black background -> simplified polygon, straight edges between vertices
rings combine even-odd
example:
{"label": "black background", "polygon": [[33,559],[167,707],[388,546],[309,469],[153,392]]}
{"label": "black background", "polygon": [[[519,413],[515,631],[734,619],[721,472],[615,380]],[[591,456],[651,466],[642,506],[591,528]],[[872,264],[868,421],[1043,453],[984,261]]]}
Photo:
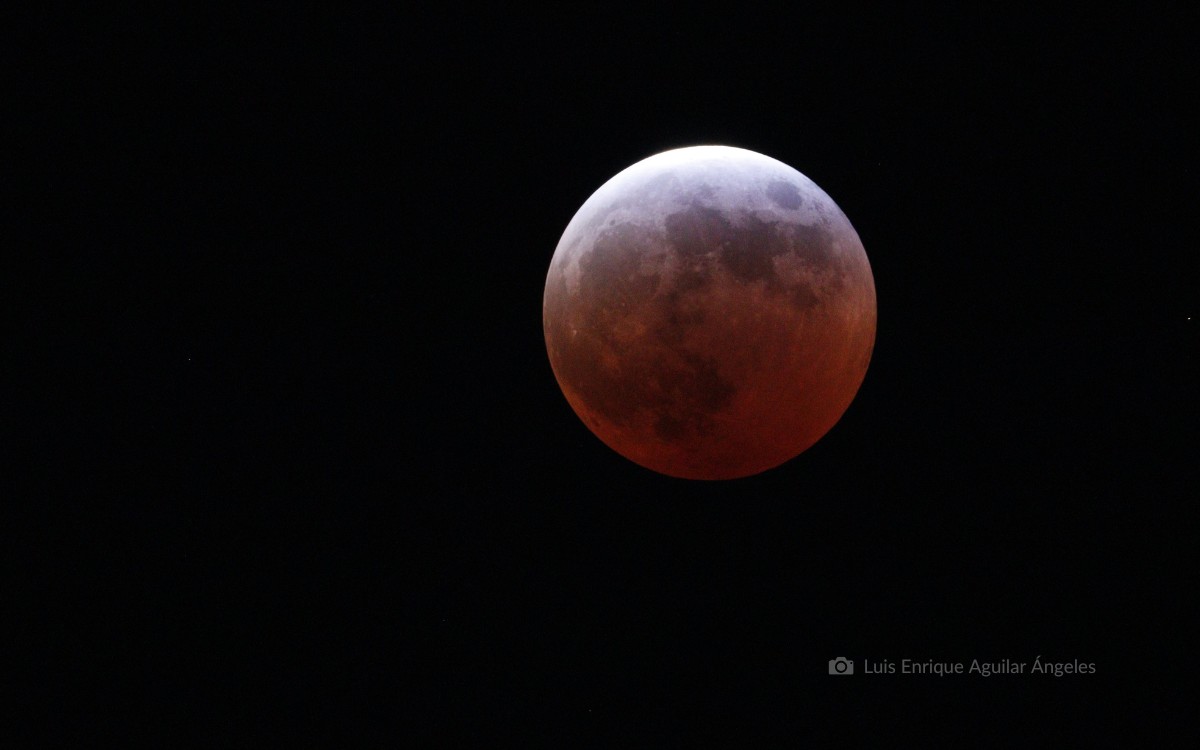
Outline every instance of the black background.
{"label": "black background", "polygon": [[[652,16],[594,3],[561,15],[466,11],[323,15],[306,6],[271,12],[126,15],[69,22],[46,11],[29,108],[49,157],[27,183],[45,230],[31,257],[66,302],[19,289],[16,350],[46,397],[15,450],[40,483],[33,555],[18,560],[32,617],[14,646],[39,657],[21,687],[30,729],[51,728],[79,739],[155,729],[208,746],[268,746],[291,734],[332,745],[395,746],[466,735],[474,747],[507,734],[629,747],[736,742],[794,746],[902,726],[967,739],[1015,727],[1023,734],[1101,740],[1133,727],[1169,728],[1191,713],[1180,686],[1191,683],[1195,450],[1195,123],[1184,116],[1197,88],[1193,18],[1176,15],[827,14],[749,8]],[[657,151],[711,142],[753,149],[796,167],[834,197],[861,235],[875,274],[880,322],[873,361],[855,403],[823,441],[785,466],[745,480],[711,483],[667,479],[627,462],[592,437],[561,396],[544,352],[540,298],[552,251],[572,214],[609,176]],[[828,659],[1034,660],[1094,663],[1095,675],[949,678],[825,674]]]}

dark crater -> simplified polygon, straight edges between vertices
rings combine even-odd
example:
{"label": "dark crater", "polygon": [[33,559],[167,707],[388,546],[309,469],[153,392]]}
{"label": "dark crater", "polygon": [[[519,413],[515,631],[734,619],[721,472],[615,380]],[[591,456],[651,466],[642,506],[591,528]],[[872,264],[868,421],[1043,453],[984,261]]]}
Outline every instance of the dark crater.
{"label": "dark crater", "polygon": [[647,251],[654,247],[657,240],[650,231],[629,223],[623,223],[604,230],[598,237],[593,247],[580,257],[581,280],[580,291],[584,319],[606,324],[614,317],[622,316],[651,297],[660,283],[660,275],[640,272],[641,262]]}
{"label": "dark crater", "polygon": [[833,238],[832,234],[819,225],[789,224],[786,229],[785,234],[788,244],[793,252],[802,259],[815,265],[824,265],[835,261],[833,250]]}
{"label": "dark crater", "polygon": [[785,245],[789,247],[798,261],[810,271],[810,279],[775,291],[782,291],[795,309],[806,311],[821,303],[826,292],[837,293],[844,287],[845,260],[835,253],[833,246],[833,235],[819,225],[787,224],[781,231]]}
{"label": "dark crater", "polygon": [[719,210],[694,204],[681,211],[668,215],[665,221],[668,239],[676,253],[680,255],[686,270],[688,259],[715,253],[738,281],[747,282],[761,280],[768,280],[774,276],[772,257],[786,251],[787,247],[777,239],[774,222],[765,222],[748,213],[742,213],[736,226]]}
{"label": "dark crater", "polygon": [[767,189],[767,195],[774,203],[783,208],[791,210],[799,208],[802,204],[802,197],[798,188],[791,183],[784,180],[777,180],[770,183]]}
{"label": "dark crater", "polygon": [[784,248],[775,241],[774,223],[768,223],[748,214],[743,217],[742,224],[723,245],[721,252],[721,260],[738,280],[746,282],[768,279],[775,276],[775,272],[772,257],[783,252]]}
{"label": "dark crater", "polygon": [[667,215],[665,222],[667,237],[676,252],[685,257],[691,257],[708,254],[716,250],[732,233],[731,225],[719,210],[694,204],[683,210]]}

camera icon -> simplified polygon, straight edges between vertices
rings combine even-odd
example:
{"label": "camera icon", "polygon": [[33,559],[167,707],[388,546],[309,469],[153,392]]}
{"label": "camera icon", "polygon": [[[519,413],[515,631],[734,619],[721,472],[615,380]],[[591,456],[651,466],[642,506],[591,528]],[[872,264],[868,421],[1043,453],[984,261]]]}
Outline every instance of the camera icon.
{"label": "camera icon", "polygon": [[838,657],[828,661],[828,673],[831,675],[854,675],[854,662],[843,657]]}

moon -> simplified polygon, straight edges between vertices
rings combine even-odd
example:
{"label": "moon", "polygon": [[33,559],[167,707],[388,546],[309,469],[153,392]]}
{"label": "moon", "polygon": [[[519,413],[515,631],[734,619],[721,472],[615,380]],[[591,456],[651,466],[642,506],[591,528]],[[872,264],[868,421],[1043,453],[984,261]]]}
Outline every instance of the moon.
{"label": "moon", "polygon": [[875,341],[877,313],[874,280],[863,245],[845,214],[814,182],[786,164],[753,151],[725,146],[696,146],[655,154],[618,173],[591,195],[567,225],[550,263],[543,299],[543,328],[550,365],[566,400],[588,428],[614,451],[643,467],[680,479],[721,480],[750,476],[777,467],[811,447],[840,420],[864,380]]}

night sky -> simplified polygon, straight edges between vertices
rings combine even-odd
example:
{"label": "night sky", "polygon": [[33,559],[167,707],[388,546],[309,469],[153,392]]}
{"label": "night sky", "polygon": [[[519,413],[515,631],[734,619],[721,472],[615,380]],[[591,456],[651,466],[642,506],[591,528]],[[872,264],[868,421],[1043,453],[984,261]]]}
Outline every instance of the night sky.
{"label": "night sky", "polygon": [[[1198,87],[1193,16],[862,15],[750,10],[631,15],[604,3],[566,14],[525,16],[512,10],[322,15],[313,10],[113,17],[70,23],[47,15],[30,109],[49,156],[28,184],[48,227],[31,253],[65,303],[19,289],[13,365],[33,377],[39,413],[14,444],[39,491],[16,596],[31,619],[15,645],[37,663],[20,686],[23,731],[52,730],[78,742],[148,732],[213,747],[263,747],[294,736],[334,747],[487,746],[505,736],[616,747],[826,747],[838,737],[909,730],[960,741],[1001,731],[1081,741],[1171,725],[1195,714],[1181,685],[1193,684],[1195,560],[1197,122],[1185,115]],[[847,414],[816,446],[776,470],[729,483],[676,480],[636,466],[598,442],[567,405],[547,361],[540,314],[546,271],[560,235],[586,197],[618,171],[661,150],[704,143],[746,147],[794,166],[828,192],[856,226],[873,268],[880,318],[871,369]],[[948,676],[862,675],[863,661],[1034,661],[1094,663],[1095,675]],[[857,661],[860,675],[829,677],[826,662],[840,655]]]}

